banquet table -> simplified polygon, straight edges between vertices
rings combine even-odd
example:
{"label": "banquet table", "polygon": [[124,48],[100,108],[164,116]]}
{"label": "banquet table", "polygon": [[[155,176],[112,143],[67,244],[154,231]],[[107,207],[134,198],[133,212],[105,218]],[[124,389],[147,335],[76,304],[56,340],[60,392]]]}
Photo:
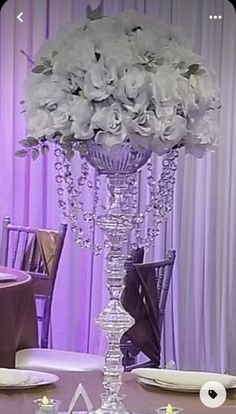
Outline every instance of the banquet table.
{"label": "banquet table", "polygon": [[38,334],[36,310],[35,302],[33,292],[33,288],[31,282],[31,276],[24,272],[4,267],[0,267],[0,274],[7,273],[15,276],[17,280],[7,281],[1,280],[0,285],[0,367],[11,368],[15,367],[15,352],[20,349],[38,346]]}
{"label": "banquet table", "polygon": [[[59,380],[55,384],[39,386],[31,389],[8,390],[0,389],[0,413],[15,414],[35,414],[35,407],[34,400],[43,396],[51,397],[61,400],[60,411],[65,412],[68,408],[69,403],[78,384],[81,382],[84,386],[95,408],[99,407],[100,403],[99,395],[103,392],[102,380],[103,376],[101,372],[62,372],[58,371],[53,373],[59,376]],[[121,389],[121,393],[126,394],[125,403],[128,410],[135,413],[146,413],[148,414],[155,413],[155,409],[169,403],[176,406],[184,408],[183,413],[194,414],[203,414],[212,412],[222,414],[235,414],[236,410],[236,390],[230,390],[227,395],[224,405],[213,410],[204,406],[199,399],[199,394],[189,393],[172,392],[159,389],[156,387],[140,385],[132,374],[126,372],[123,376],[123,384]],[[85,410],[85,406],[83,399],[79,399],[75,407],[75,411]]]}

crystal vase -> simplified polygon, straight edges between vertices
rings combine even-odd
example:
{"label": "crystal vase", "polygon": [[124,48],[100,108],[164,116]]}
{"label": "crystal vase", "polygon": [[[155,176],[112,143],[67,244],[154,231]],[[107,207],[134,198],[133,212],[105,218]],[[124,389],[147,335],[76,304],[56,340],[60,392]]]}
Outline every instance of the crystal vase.
{"label": "crystal vase", "polygon": [[127,413],[123,401],[123,396],[119,394],[122,381],[122,374],[123,370],[122,361],[122,354],[120,350],[120,340],[124,332],[128,330],[134,323],[133,318],[125,310],[122,306],[120,300],[121,293],[123,289],[123,281],[125,274],[124,265],[126,256],[128,237],[132,227],[132,218],[127,200],[128,179],[133,174],[147,162],[152,152],[144,149],[136,150],[128,143],[114,146],[111,150],[107,150],[100,145],[93,143],[89,143],[86,148],[85,157],[90,164],[95,167],[98,172],[107,176],[110,199],[109,207],[105,215],[98,217],[97,223],[106,236],[110,243],[109,252],[107,256],[106,275],[107,287],[109,294],[109,301],[106,307],[99,315],[96,320],[99,325],[105,332],[108,339],[108,349],[105,358],[104,375],[104,379],[103,383],[105,392],[102,396],[102,400],[101,407],[95,412],[100,413]]}

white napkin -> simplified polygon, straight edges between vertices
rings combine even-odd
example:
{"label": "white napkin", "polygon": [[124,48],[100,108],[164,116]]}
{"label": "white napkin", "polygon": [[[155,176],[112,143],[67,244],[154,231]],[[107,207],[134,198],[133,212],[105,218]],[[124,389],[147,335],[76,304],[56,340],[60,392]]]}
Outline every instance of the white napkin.
{"label": "white napkin", "polygon": [[21,370],[14,369],[0,368],[0,386],[1,386],[22,385],[27,383],[30,380],[30,376],[24,372],[20,371]]}
{"label": "white napkin", "polygon": [[169,360],[166,365],[165,368],[165,369],[174,370],[176,369],[176,365],[175,361],[171,360]]}
{"label": "white napkin", "polygon": [[5,281],[13,281],[17,280],[17,275],[8,273],[0,272],[0,281],[4,282]]}

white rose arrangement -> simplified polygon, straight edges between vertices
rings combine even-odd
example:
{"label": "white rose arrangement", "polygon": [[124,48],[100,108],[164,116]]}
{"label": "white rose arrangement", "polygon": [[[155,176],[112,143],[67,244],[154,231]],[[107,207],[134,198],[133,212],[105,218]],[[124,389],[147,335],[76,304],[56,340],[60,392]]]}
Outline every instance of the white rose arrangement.
{"label": "white rose arrangement", "polygon": [[199,56],[193,53],[178,30],[156,19],[133,12],[119,14],[113,17],[102,17],[99,13],[99,9],[92,11],[88,8],[87,12],[88,20],[83,24],[74,24],[60,31],[54,39],[46,41],[36,56],[33,67],[25,83],[25,97],[23,103],[28,133],[27,138],[20,141],[24,148],[16,152],[18,156],[25,156],[30,150],[34,158],[48,151],[50,142],[57,143],[65,150],[67,158],[71,159],[76,150],[81,151],[81,144],[91,140],[110,149],[114,145],[129,142],[135,147],[142,147],[150,149],[159,155],[178,147],[185,146],[186,151],[198,157],[202,156],[207,149],[212,148],[217,144],[217,110],[220,104],[219,89],[215,76]]}

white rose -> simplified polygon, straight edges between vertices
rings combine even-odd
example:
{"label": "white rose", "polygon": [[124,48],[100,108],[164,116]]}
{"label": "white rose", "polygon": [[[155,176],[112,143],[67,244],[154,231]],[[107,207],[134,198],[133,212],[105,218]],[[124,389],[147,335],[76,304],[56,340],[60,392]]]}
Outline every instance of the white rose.
{"label": "white rose", "polygon": [[70,102],[70,115],[72,122],[71,131],[74,133],[76,138],[83,139],[89,139],[93,137],[94,133],[93,128],[91,124],[91,119],[93,112],[93,106],[85,99],[81,97],[74,96],[72,102]]}
{"label": "white rose", "polygon": [[70,43],[69,45],[58,52],[53,61],[53,72],[56,74],[60,74],[64,75],[68,73],[73,73],[81,75],[81,71],[87,71],[92,63],[96,61],[94,50],[94,47],[92,43],[86,39],[79,39],[76,36]]}
{"label": "white rose", "polygon": [[181,100],[178,93],[177,86],[177,79],[179,75],[177,71],[167,66],[162,66],[157,70],[155,74],[150,74],[151,80],[151,86],[154,102],[158,105],[160,104],[164,106],[173,106],[179,103]]}
{"label": "white rose", "polygon": [[119,71],[122,68],[127,68],[140,62],[141,60],[138,54],[138,50],[135,46],[135,43],[129,40],[127,36],[123,35],[125,36],[120,37],[115,40],[109,41],[101,45],[100,49],[101,53],[105,60],[108,58],[114,61],[116,66]]}
{"label": "white rose", "polygon": [[150,99],[147,74],[143,71],[142,71],[135,67],[131,67],[133,68],[128,69],[124,76],[120,80],[117,89],[115,93],[115,97],[123,103],[125,108],[129,111],[136,113],[141,113],[145,110],[149,103]]}
{"label": "white rose", "polygon": [[200,75],[191,75],[190,78],[190,84],[194,91],[195,95],[195,99],[200,109],[207,110],[212,107],[216,109],[219,105],[219,99],[218,86],[215,80],[209,75],[210,74],[206,72]]}
{"label": "white rose", "polygon": [[105,131],[107,131],[115,134],[120,131],[121,126],[122,122],[122,111],[120,105],[116,103],[114,103],[110,106],[106,107],[100,107],[96,108],[96,111],[92,118],[92,123],[94,127],[94,129],[102,129]]}
{"label": "white rose", "polygon": [[116,94],[119,99],[121,100],[125,103],[130,103],[129,99],[134,99],[134,100],[138,97],[140,89],[141,89],[148,85],[146,85],[146,72],[142,71],[135,67],[133,67],[128,69],[124,76],[120,79]]}
{"label": "white rose", "polygon": [[143,56],[151,53],[160,55],[162,48],[161,50],[161,45],[160,40],[156,33],[149,29],[147,30],[137,30],[135,33],[135,43],[137,47],[138,53],[142,56]]}
{"label": "white rose", "polygon": [[68,133],[70,129],[71,125],[71,123],[69,120],[69,106],[67,105],[62,105],[62,106],[54,111],[51,112],[51,116],[53,121],[54,129],[62,133]]}
{"label": "white rose", "polygon": [[186,148],[186,152],[191,154],[199,158],[203,156],[206,150],[215,150],[217,146],[219,134],[219,128],[216,116],[215,111],[210,110],[199,120],[194,122],[189,128],[190,130],[188,135],[184,139],[185,146]]}
{"label": "white rose", "polygon": [[56,132],[55,128],[54,127],[52,118],[51,113],[45,110],[41,109],[36,109],[38,110],[31,112],[33,113],[26,113],[26,117],[28,133],[32,136],[36,138],[39,138],[43,136],[49,136]]}
{"label": "white rose", "polygon": [[108,67],[104,66],[104,63],[101,59],[100,61],[92,65],[88,71],[85,76],[84,90],[84,94],[87,99],[93,101],[91,100],[100,101],[104,100],[109,97],[113,90],[117,80],[117,76],[116,71],[114,65]]}
{"label": "white rose", "polygon": [[91,124],[84,122],[78,123],[80,122],[74,121],[73,121],[71,126],[71,130],[74,134],[75,138],[82,139],[89,139],[93,138],[94,134],[94,131]]}
{"label": "white rose", "polygon": [[68,95],[63,89],[64,83],[60,81],[58,77],[50,76],[50,77],[43,75],[32,74],[28,79],[25,85],[25,95],[26,103],[27,107],[31,107],[37,108],[45,106],[56,105],[63,101],[67,99]]}
{"label": "white rose", "polygon": [[198,109],[198,105],[196,104],[194,91],[188,79],[180,75],[177,79],[177,90],[178,94],[181,98],[181,102],[183,110],[185,115],[189,112],[192,112],[197,110]]}
{"label": "white rose", "polygon": [[161,126],[160,134],[163,141],[171,141],[175,143],[181,140],[181,139],[186,133],[186,119],[180,116],[176,115],[176,116],[164,118],[162,121]]}
{"label": "white rose", "polygon": [[93,107],[91,103],[86,99],[82,97],[78,96],[73,96],[73,98],[71,102],[70,103],[70,108],[69,112],[71,117],[73,121],[75,121],[79,123],[85,122],[86,123],[90,123],[93,112]]}
{"label": "white rose", "polygon": [[149,136],[157,132],[157,131],[160,127],[160,123],[153,112],[151,111],[146,111],[141,114],[137,115],[136,117],[132,118],[128,115],[126,116],[126,120],[128,128],[132,131],[136,132],[141,135],[144,136]]}
{"label": "white rose", "polygon": [[187,123],[186,119],[180,116],[176,115],[171,117],[163,118],[162,122],[159,123],[160,129],[155,135],[153,140],[151,144],[153,151],[159,155],[161,155],[166,152],[170,150],[174,145],[178,144],[185,135],[186,135],[187,131],[186,125]]}
{"label": "white rose", "polygon": [[119,143],[123,142],[126,137],[127,132],[125,127],[123,123],[122,110],[118,104],[114,103],[110,107],[98,108],[92,118],[92,124],[94,129],[99,129],[95,137],[95,141],[100,144],[102,143],[107,146],[111,146],[115,144],[115,143]]}

